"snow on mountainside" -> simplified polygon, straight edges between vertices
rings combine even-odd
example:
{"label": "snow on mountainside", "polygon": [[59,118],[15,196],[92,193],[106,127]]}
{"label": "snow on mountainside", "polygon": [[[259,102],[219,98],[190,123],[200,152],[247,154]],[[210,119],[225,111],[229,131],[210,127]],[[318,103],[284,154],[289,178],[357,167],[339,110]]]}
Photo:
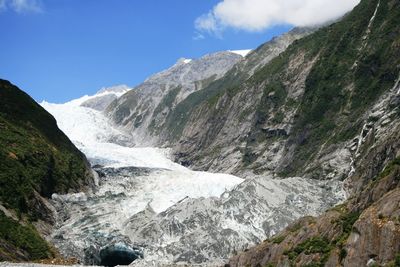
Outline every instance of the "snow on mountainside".
{"label": "snow on mountainside", "polygon": [[253,49],[248,49],[246,50],[229,50],[229,52],[230,52],[243,56],[241,57],[246,57],[252,50]]}

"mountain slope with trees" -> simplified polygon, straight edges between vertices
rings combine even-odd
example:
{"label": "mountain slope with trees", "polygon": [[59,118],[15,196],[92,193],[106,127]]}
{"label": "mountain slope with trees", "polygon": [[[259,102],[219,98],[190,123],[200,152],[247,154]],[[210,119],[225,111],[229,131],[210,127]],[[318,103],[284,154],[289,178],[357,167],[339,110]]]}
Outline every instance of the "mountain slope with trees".
{"label": "mountain slope with trees", "polygon": [[0,79],[0,260],[32,260],[46,258],[54,256],[54,252],[38,232],[38,228],[45,233],[54,222],[52,206],[46,201],[54,193],[65,193],[82,190],[93,183],[93,179],[89,164],[84,156],[58,127],[54,118],[25,93],[7,81]]}

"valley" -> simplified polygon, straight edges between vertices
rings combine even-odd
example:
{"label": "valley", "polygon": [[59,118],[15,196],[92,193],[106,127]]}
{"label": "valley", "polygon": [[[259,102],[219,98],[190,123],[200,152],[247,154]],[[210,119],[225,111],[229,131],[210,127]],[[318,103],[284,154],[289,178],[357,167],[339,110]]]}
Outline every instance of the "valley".
{"label": "valley", "polygon": [[[57,222],[50,239],[64,256],[78,258],[80,262],[87,264],[101,264],[101,251],[108,247],[118,244],[127,248],[135,248],[137,258],[144,258],[137,264],[164,263],[222,264],[231,251],[240,251],[260,241],[267,235],[272,235],[284,228],[287,224],[304,214],[317,215],[344,199],[344,192],[339,189],[335,193],[328,188],[340,188],[340,184],[334,185],[297,177],[278,181],[271,176],[261,176],[246,180],[226,174],[192,171],[170,160],[170,153],[169,149],[134,146],[131,138],[116,127],[100,112],[81,105],[91,99],[97,99],[99,95],[90,97],[85,97],[63,104],[51,104],[43,101],[42,106],[56,118],[59,126],[70,138],[78,148],[86,154],[96,173],[96,185],[91,192],[52,196],[52,203],[57,211]],[[205,240],[195,246],[190,240]],[[203,248],[204,241],[213,248]]]}
{"label": "valley", "polygon": [[251,50],[231,50],[215,52],[191,59],[181,58],[172,66],[152,75],[133,87],[118,85],[63,103],[37,102],[10,82],[0,79],[0,261],[34,263],[43,260],[60,259],[91,266],[108,266],[125,265],[138,266],[319,267],[400,266],[400,2],[396,0],[361,0],[353,10],[326,24],[294,28]]}

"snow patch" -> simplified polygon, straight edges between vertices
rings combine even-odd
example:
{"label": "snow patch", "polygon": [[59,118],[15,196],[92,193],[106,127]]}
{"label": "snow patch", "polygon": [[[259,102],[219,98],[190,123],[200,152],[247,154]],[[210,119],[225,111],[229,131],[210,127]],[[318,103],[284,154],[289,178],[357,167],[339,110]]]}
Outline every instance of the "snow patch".
{"label": "snow patch", "polygon": [[229,52],[240,55],[243,57],[246,57],[252,50],[253,49],[249,49],[245,50],[228,50]]}
{"label": "snow patch", "polygon": [[177,63],[175,65],[187,64],[193,61],[191,60],[193,59],[181,58],[179,59],[178,59]]}

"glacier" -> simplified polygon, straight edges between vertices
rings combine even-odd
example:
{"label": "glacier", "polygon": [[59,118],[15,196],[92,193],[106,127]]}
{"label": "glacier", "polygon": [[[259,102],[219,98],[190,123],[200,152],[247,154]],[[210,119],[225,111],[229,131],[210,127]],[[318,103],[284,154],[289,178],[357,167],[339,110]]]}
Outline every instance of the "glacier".
{"label": "glacier", "polygon": [[[164,169],[161,176],[159,173],[154,179],[154,184],[148,188],[149,192],[143,192],[144,195],[150,193],[159,195],[160,203],[174,203],[184,197],[200,197],[219,196],[226,190],[232,188],[244,180],[240,178],[232,175],[192,171],[170,160],[169,155],[169,149],[146,147],[129,147],[129,136],[116,128],[109,121],[101,112],[80,105],[91,97],[85,96],[85,97],[62,104],[53,104],[42,101],[41,105],[56,118],[59,127],[88,158],[92,164],[99,164],[105,167],[121,168],[122,167],[138,167]],[[152,183],[149,178],[148,183]],[[171,190],[172,185],[175,189]],[[161,194],[164,198],[160,199]],[[158,207],[152,207],[158,210]]]}
{"label": "glacier", "polygon": [[244,179],[231,175],[192,171],[170,160],[168,149],[148,147],[132,147],[131,137],[114,126],[110,122],[100,111],[81,105],[87,101],[110,93],[105,90],[93,96],[87,96],[62,104],[54,104],[43,101],[41,105],[56,118],[58,126],[87,157],[98,173],[107,175],[97,175],[97,186],[95,190],[84,193],[61,195],[53,194],[53,203],[58,212],[58,220],[56,228],[50,240],[68,257],[77,257],[83,262],[90,264],[100,263],[88,259],[88,249],[97,243],[97,250],[107,244],[112,240],[129,242],[122,233],[129,219],[139,212],[150,209],[159,214],[185,198],[200,198],[217,197],[241,183]]}

